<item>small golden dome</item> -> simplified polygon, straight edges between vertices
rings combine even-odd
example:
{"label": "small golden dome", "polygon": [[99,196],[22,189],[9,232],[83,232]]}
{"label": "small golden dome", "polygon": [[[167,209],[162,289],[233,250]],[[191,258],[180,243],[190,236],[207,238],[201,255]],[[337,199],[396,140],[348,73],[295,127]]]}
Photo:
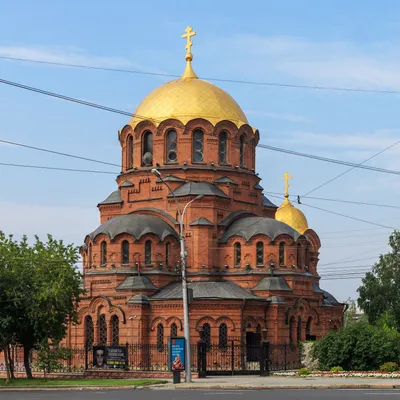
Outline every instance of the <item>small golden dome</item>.
{"label": "small golden dome", "polygon": [[298,209],[292,205],[288,198],[285,198],[284,202],[277,210],[275,215],[275,219],[281,222],[285,223],[290,226],[297,231],[302,234],[308,229],[308,223],[306,218],[302,211]]}
{"label": "small golden dome", "polygon": [[169,82],[153,90],[141,103],[137,108],[129,123],[133,128],[140,122],[144,120],[150,120],[157,126],[163,121],[171,118],[179,120],[184,124],[193,119],[198,118],[203,118],[209,121],[214,125],[223,120],[229,120],[239,127],[244,124],[248,124],[248,120],[240,107],[230,95],[218,87],[206,81],[199,79],[192,69],[191,61],[193,57],[190,51],[192,43],[189,38],[195,34],[189,26],[186,31],[188,34],[181,36],[188,39],[186,59],[186,68],[181,78]]}
{"label": "small golden dome", "polygon": [[302,234],[308,229],[308,223],[306,218],[302,211],[293,206],[289,200],[289,195],[288,191],[289,187],[289,180],[292,178],[287,171],[284,175],[283,180],[285,180],[285,199],[281,206],[277,210],[275,215],[275,219],[281,222],[285,223],[290,226],[297,231]]}

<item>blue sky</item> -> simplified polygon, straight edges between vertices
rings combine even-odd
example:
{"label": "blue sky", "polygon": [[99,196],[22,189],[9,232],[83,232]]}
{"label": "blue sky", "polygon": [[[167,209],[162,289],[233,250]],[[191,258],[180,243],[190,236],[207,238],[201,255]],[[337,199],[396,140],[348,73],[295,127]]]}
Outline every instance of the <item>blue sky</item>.
{"label": "blue sky", "polygon": [[[187,24],[192,25],[198,34],[193,40],[194,68],[199,77],[362,88],[400,90],[400,22],[400,2],[387,0],[383,5],[374,1],[251,1],[236,3],[231,1],[169,2],[27,1],[16,0],[3,5],[0,17],[0,56],[13,57],[164,73],[181,74],[184,68],[185,42],[180,38]],[[252,125],[261,131],[261,143],[355,162],[359,162],[399,140],[398,95],[355,93],[284,88],[228,83],[217,83],[238,101]],[[98,225],[97,204],[116,188],[114,176],[0,167],[0,229],[17,235],[50,234],[78,244]],[[129,117],[84,107],[0,84],[1,129],[0,138],[118,163],[121,158],[116,132],[129,121]],[[147,93],[167,80],[159,77],[40,65],[0,59],[0,78],[10,80],[132,112]],[[320,264],[376,257],[387,250],[387,240],[390,230],[347,219],[302,206],[310,225],[320,235],[322,243]],[[283,193],[282,175],[287,169],[293,177],[290,193],[303,195],[347,168],[260,149],[257,154],[257,167],[266,191]],[[355,170],[314,192],[312,196],[397,205],[400,189],[398,177],[367,171]],[[85,162],[0,144],[0,162],[116,171],[113,167]],[[303,199],[304,203],[396,228],[400,225],[400,210]],[[320,284],[342,300],[355,296],[360,280],[325,280]],[[399,145],[367,163],[376,166],[400,170]],[[334,270],[356,271],[359,265],[372,265],[374,259],[321,267],[322,277]],[[279,205],[281,199],[270,197]]]}

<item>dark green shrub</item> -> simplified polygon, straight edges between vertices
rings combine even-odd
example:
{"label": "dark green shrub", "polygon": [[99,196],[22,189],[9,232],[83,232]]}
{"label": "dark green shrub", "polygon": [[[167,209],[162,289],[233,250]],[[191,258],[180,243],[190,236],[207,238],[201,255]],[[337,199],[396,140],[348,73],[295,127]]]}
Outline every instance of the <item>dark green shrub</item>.
{"label": "dark green shrub", "polygon": [[330,371],[333,372],[343,372],[343,368],[340,366],[335,366],[331,368]]}
{"label": "dark green shrub", "polygon": [[360,371],[377,370],[380,366],[386,362],[400,360],[400,335],[397,330],[386,327],[381,327],[373,326],[365,322],[360,322],[332,332],[331,332],[313,346],[312,354],[313,358],[318,360],[320,369],[329,371],[333,367],[340,365],[343,369],[348,371],[355,370]]}
{"label": "dark green shrub", "polygon": [[394,372],[399,370],[399,367],[397,363],[393,362],[386,362],[380,366],[379,370],[385,372]]}

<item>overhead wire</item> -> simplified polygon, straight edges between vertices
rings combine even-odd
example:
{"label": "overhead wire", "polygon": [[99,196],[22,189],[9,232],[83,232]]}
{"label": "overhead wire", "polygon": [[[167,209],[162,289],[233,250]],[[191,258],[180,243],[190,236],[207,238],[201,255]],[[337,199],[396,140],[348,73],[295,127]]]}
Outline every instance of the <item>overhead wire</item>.
{"label": "overhead wire", "polygon": [[[137,115],[130,112],[120,110],[110,107],[91,102],[89,102],[76,98],[67,96],[22,84],[2,79],[0,79],[0,83],[16,87],[48,96],[53,97],[87,106],[111,112],[141,119],[149,119],[149,117]],[[400,175],[400,171],[363,165],[359,163],[355,163],[309,154],[262,144],[258,143],[257,147],[258,147],[270,150],[312,159],[342,165],[352,166],[352,167],[390,174]],[[152,120],[159,121],[152,118]]]}
{"label": "overhead wire", "polygon": [[[390,94],[400,94],[400,92],[395,90],[376,89],[364,88],[341,87],[335,86],[309,85],[302,85],[296,84],[275,82],[257,81],[208,77],[201,78],[210,81],[241,84],[289,88],[314,90],[354,92],[363,93]],[[146,75],[164,77],[180,78],[182,76],[176,74],[127,69],[119,68],[103,67],[87,65],[83,64],[65,63],[53,61],[38,60],[25,58],[21,58],[6,56],[0,56],[0,59],[23,62],[27,62],[48,65],[67,67],[96,70],[112,72]]]}

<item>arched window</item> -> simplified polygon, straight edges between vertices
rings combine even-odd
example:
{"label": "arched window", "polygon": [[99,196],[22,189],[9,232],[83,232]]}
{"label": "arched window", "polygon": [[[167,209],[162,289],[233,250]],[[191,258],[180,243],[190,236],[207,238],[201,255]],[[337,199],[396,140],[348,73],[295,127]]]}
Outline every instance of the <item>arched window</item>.
{"label": "arched window", "polygon": [[237,242],[236,242],[234,246],[234,265],[236,266],[240,266],[241,264],[241,244]]}
{"label": "arched window", "polygon": [[285,265],[285,245],[282,241],[279,245],[279,265],[281,266]]}
{"label": "arched window", "polygon": [[92,244],[89,244],[88,255],[88,262],[89,266],[92,266]]}
{"label": "arched window", "polygon": [[311,340],[310,335],[311,337],[311,331],[312,317],[309,317],[306,324],[306,340]]}
{"label": "arched window", "polygon": [[193,162],[203,162],[204,158],[204,135],[202,131],[198,129],[194,131],[193,136]]}
{"label": "arched window", "polygon": [[223,165],[228,163],[228,136],[227,132],[224,131],[219,134],[219,164]]}
{"label": "arched window", "polygon": [[294,327],[294,321],[295,321],[294,317],[291,317],[289,323],[289,343],[293,343],[294,339],[294,331],[293,333]]}
{"label": "arched window", "polygon": [[310,262],[309,249],[309,245],[307,242],[305,249],[305,266],[308,267],[309,267]]}
{"label": "arched window", "polygon": [[245,135],[241,135],[240,138],[240,166],[243,167],[245,166]]}
{"label": "arched window", "polygon": [[165,263],[168,268],[170,261],[170,244],[168,241],[165,246]]}
{"label": "arched window", "polygon": [[131,135],[129,135],[127,139],[126,153],[127,163],[127,169],[133,168],[133,136]]}
{"label": "arched window", "polygon": [[111,318],[111,322],[112,336],[111,341],[112,339],[112,345],[116,345],[115,346],[119,345],[119,320],[118,316],[114,315]]}
{"label": "arched window", "polygon": [[170,327],[170,337],[177,337],[178,335],[178,328],[176,323],[172,323]]}
{"label": "arched window", "polygon": [[204,323],[202,328],[203,332],[203,337],[202,337],[205,342],[206,342],[207,348],[209,348],[211,344],[211,328],[209,324],[208,323]]}
{"label": "arched window", "polygon": [[297,265],[298,267],[302,267],[303,266],[302,253],[302,247],[300,243],[298,243],[297,246]]}
{"label": "arched window", "polygon": [[177,162],[177,132],[174,130],[169,130],[166,136],[166,162],[168,163],[172,163]]}
{"label": "arched window", "polygon": [[148,239],[145,243],[145,265],[151,265],[151,258],[152,246],[152,242],[149,240]]}
{"label": "arched window", "polygon": [[263,266],[264,264],[264,246],[263,242],[257,242],[256,247],[256,260],[257,266]]}
{"label": "arched window", "polygon": [[85,319],[85,337],[86,345],[89,349],[90,348],[93,346],[94,342],[94,330],[93,321],[91,316],[86,316]]}
{"label": "arched window", "polygon": [[100,345],[106,345],[107,343],[107,331],[106,318],[104,314],[101,314],[99,320],[99,339]]}
{"label": "arched window", "polygon": [[228,339],[228,329],[226,324],[224,323],[222,323],[219,327],[219,348],[225,350],[227,349]]}
{"label": "arched window", "polygon": [[144,133],[143,138],[143,153],[142,164],[145,165],[149,166],[153,164],[153,153],[152,144],[153,146],[152,140],[152,136],[153,136],[151,132],[148,131]]}
{"label": "arched window", "polygon": [[122,260],[122,264],[129,264],[129,242],[126,240],[124,240],[121,245]]}
{"label": "arched window", "polygon": [[297,332],[297,341],[301,341],[302,339],[302,321],[300,316],[298,317]]}
{"label": "arched window", "polygon": [[101,244],[101,264],[103,265],[107,264],[107,243],[104,241],[102,241]]}
{"label": "arched window", "polygon": [[157,326],[157,348],[159,352],[162,352],[164,348],[164,327],[160,322]]}

